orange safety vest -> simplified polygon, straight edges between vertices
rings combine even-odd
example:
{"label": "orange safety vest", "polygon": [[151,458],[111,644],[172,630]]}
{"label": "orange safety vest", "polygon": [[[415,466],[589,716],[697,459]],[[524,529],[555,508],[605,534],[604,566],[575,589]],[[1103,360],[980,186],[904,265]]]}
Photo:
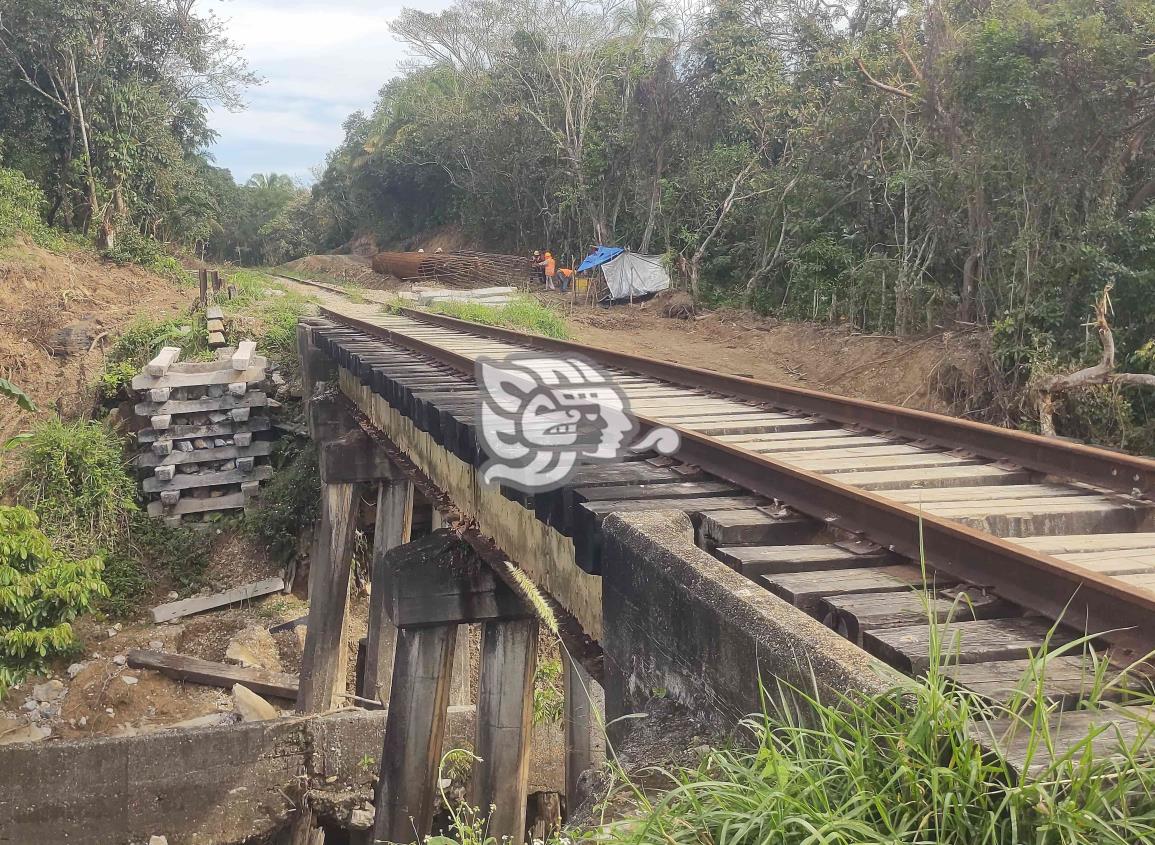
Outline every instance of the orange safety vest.
{"label": "orange safety vest", "polygon": [[552,255],[547,253],[544,259],[544,267],[545,275],[550,276],[555,275],[556,269],[556,262]]}

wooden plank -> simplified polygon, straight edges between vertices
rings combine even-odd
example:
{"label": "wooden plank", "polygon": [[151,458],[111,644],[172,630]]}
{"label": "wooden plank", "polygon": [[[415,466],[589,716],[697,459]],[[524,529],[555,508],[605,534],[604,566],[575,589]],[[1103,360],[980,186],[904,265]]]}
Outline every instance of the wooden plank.
{"label": "wooden plank", "polygon": [[207,307],[205,314],[207,320],[219,320],[224,318],[223,309],[219,306],[213,305]]}
{"label": "wooden plank", "polygon": [[150,502],[147,507],[149,517],[172,516],[235,509],[244,507],[246,503],[246,496],[239,492],[218,497],[194,498],[184,497],[175,505],[166,508],[160,501]]}
{"label": "wooden plank", "polygon": [[412,482],[387,480],[379,483],[370,576],[372,588],[376,593],[369,607],[366,655],[361,696],[376,701],[387,702],[390,695],[396,639],[396,629],[388,618],[384,594],[387,582],[386,553],[410,540],[411,535],[414,488]]}
{"label": "wooden plank", "polygon": [[1139,681],[1128,678],[1119,679],[1119,673],[1109,667],[1102,669],[1104,657],[1094,658],[1089,655],[1064,655],[1038,659],[1023,659],[967,664],[956,664],[943,667],[943,674],[956,683],[994,702],[1005,703],[1025,693],[1027,699],[1033,698],[1039,684],[1047,703],[1070,707],[1084,701],[1096,683],[1096,671],[1105,671],[1105,677],[1113,682],[1105,694],[1108,700],[1125,696],[1127,690],[1140,687]]}
{"label": "wooden plank", "polygon": [[237,349],[231,357],[231,364],[233,369],[239,371],[243,371],[247,370],[251,367],[253,358],[256,352],[256,345],[255,341],[245,340],[239,343]]}
{"label": "wooden plank", "polygon": [[874,458],[864,457],[841,459],[824,459],[819,456],[823,453],[805,453],[808,457],[794,457],[784,462],[815,472],[830,474],[852,473],[870,470],[946,467],[953,468],[984,463],[984,459],[962,457],[943,452],[935,453],[922,453],[924,454],[885,456]]}
{"label": "wooden plank", "polygon": [[174,451],[161,457],[151,451],[143,452],[135,457],[136,467],[149,468],[160,466],[170,466],[191,463],[216,462],[244,457],[268,456],[272,451],[273,443],[269,441],[256,441],[247,446],[228,446],[194,450],[190,452]]}
{"label": "wooden plank", "polygon": [[534,674],[536,665],[538,626],[536,618],[488,622],[482,625],[481,657],[476,722],[475,758],[471,783],[471,802],[474,807],[488,808],[487,834],[498,841],[519,845],[524,842],[534,695]]}
{"label": "wooden plank", "polygon": [[895,561],[894,555],[881,551],[863,554],[854,552],[836,545],[807,545],[737,546],[717,547],[713,554],[733,569],[752,579],[762,575],[779,573],[858,568]]}
{"label": "wooden plank", "polygon": [[[938,627],[941,646],[940,659],[945,663],[963,664],[1022,659],[1041,652],[1049,641],[1053,646],[1069,641],[1069,637],[1058,631],[1053,634],[1049,625],[1033,619],[1009,618],[987,620],[950,622]],[[866,650],[902,669],[916,673],[924,672],[929,665],[932,633],[928,624],[866,630],[862,634],[862,644]]]}
{"label": "wooden plank", "polygon": [[[228,350],[228,346],[221,349],[215,350],[217,357],[210,361],[177,363],[170,367],[170,374],[198,374],[230,372],[230,364],[228,359],[219,357]],[[268,363],[266,357],[258,356],[252,360],[251,367],[267,367]]]}
{"label": "wooden plank", "polygon": [[1099,710],[1061,711],[1046,715],[1046,739],[1033,735],[1028,724],[1007,718],[974,725],[971,733],[990,747],[997,747],[1009,764],[1017,771],[1039,772],[1072,753],[1079,756],[1089,752],[1097,759],[1138,757],[1142,759],[1150,759],[1151,738],[1155,735],[1155,709],[1148,706],[1133,706],[1123,707],[1110,705]]}
{"label": "wooden plank", "polygon": [[[808,612],[815,610],[819,601],[827,597],[852,593],[903,592],[924,586],[923,574],[919,566],[899,565],[829,571],[790,573],[761,576],[758,580],[781,598]],[[926,586],[942,587],[954,581],[932,574],[928,577],[932,583]]]}
{"label": "wooden plank", "polygon": [[842,483],[868,490],[881,491],[895,489],[950,487],[984,484],[1017,484],[1030,482],[1032,475],[1027,470],[1009,469],[995,465],[984,464],[930,468],[918,468],[898,470],[867,470],[842,473],[837,480]]}
{"label": "wooden plank", "polygon": [[1016,543],[1047,554],[1077,553],[1133,549],[1155,549],[1155,532],[1136,532],[1132,533],[1083,534],[1033,537],[1016,539]]}
{"label": "wooden plank", "polygon": [[262,391],[249,391],[240,397],[229,394],[214,398],[205,398],[193,400],[169,400],[161,403],[151,402],[140,402],[135,405],[134,412],[140,416],[150,416],[158,414],[192,414],[231,410],[235,408],[244,408],[263,407],[269,404],[268,396]]}
{"label": "wooden plank", "polygon": [[210,331],[208,334],[208,345],[211,347],[220,347],[225,345],[226,341],[224,334],[220,331]]}
{"label": "wooden plank", "polygon": [[180,347],[164,347],[160,351],[151,361],[145,365],[144,372],[147,376],[156,377],[164,376],[172,364],[176,362],[181,353]]}
{"label": "wooden plank", "polygon": [[376,810],[373,831],[373,842],[423,842],[431,830],[448,706],[451,667],[456,638],[456,625],[444,625],[427,628],[409,628],[398,631],[392,686],[374,801]]}
{"label": "wooden plank", "polygon": [[709,436],[743,433],[769,433],[786,431],[821,430],[832,430],[830,423],[819,419],[793,418],[767,420],[759,418],[727,421],[724,417],[707,420],[679,423],[674,418],[663,416],[661,421],[670,423]]}
{"label": "wooden plank", "polygon": [[222,592],[206,596],[197,596],[164,604],[153,608],[151,612],[154,622],[164,622],[269,594],[281,590],[284,585],[283,578],[276,576],[230,589]]}
{"label": "wooden plank", "polygon": [[241,374],[229,368],[203,373],[186,373],[170,372],[160,377],[152,377],[144,374],[133,377],[132,390],[139,391],[160,387],[200,387],[212,385],[225,385],[235,382],[255,383],[265,380],[265,366],[263,362],[260,366],[256,364]]}
{"label": "wooden plank", "polygon": [[[238,423],[228,422],[203,426],[175,425],[161,433],[166,440],[199,439],[207,439],[232,436],[236,432],[254,432],[267,430],[270,424],[267,417],[254,417],[244,423]],[[137,439],[139,444],[147,444],[153,442],[159,438],[158,432],[152,429],[144,429],[137,433]]]}
{"label": "wooden plank", "polygon": [[824,624],[857,644],[861,644],[862,632],[869,629],[907,626],[926,623],[932,618],[938,623],[962,619],[984,619],[1012,615],[1015,609],[998,598],[976,591],[958,596],[927,595],[921,589],[889,593],[850,594],[824,597],[815,604],[815,614]]}
{"label": "wooden plank", "polygon": [[740,544],[774,544],[803,543],[814,541],[824,529],[824,524],[815,520],[797,515],[775,516],[759,508],[747,508],[710,511],[702,515],[702,522],[698,533],[704,547],[709,546]]}
{"label": "wooden plank", "polygon": [[1069,484],[1013,484],[1007,485],[973,486],[938,488],[917,488],[889,491],[886,497],[911,504],[964,503],[969,501],[986,502],[1027,499],[1068,497],[1088,494],[1090,488]]}
{"label": "wooden plank", "polygon": [[274,696],[292,701],[296,699],[298,691],[298,678],[294,675],[257,668],[248,668],[176,654],[148,650],[132,649],[127,652],[127,663],[128,667],[154,670],[178,680],[230,689],[237,683],[242,684],[258,694]]}
{"label": "wooden plank", "polygon": [[206,322],[206,329],[210,334],[215,333],[223,333],[224,329],[224,324],[223,320],[213,320],[211,319]]}
{"label": "wooden plank", "polygon": [[204,472],[193,474],[178,473],[170,481],[163,481],[156,477],[145,479],[142,483],[142,490],[148,494],[168,490],[183,490],[222,485],[237,484],[248,481],[263,481],[272,477],[272,467],[266,465],[254,467],[252,471],[247,473],[238,469],[214,472]]}

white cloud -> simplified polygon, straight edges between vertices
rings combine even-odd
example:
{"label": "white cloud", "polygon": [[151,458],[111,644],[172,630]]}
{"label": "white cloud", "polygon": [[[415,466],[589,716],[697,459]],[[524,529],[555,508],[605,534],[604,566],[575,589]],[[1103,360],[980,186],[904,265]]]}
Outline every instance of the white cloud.
{"label": "white cloud", "polygon": [[323,163],[325,152],[341,143],[341,124],[349,113],[370,108],[382,85],[397,74],[406,49],[389,32],[389,23],[406,4],[434,12],[448,5],[450,0],[384,0],[339,0],[323,5],[315,0],[282,0],[274,5],[266,0],[231,0],[213,4],[213,11],[226,21],[229,36],[244,48],[246,59],[265,84],[248,91],[249,110],[233,114],[218,108],[210,116],[210,126],[220,134],[214,150],[218,163],[233,170],[237,180],[244,180],[254,172],[275,170],[300,175]]}

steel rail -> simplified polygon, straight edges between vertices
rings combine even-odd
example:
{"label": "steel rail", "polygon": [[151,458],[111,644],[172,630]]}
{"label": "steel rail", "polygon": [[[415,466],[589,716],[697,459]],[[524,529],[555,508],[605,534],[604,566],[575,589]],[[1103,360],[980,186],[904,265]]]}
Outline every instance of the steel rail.
{"label": "steel rail", "polygon": [[465,321],[408,308],[400,308],[400,314],[422,322],[554,351],[579,353],[607,365],[726,396],[816,416],[839,423],[914,439],[931,441],[955,450],[965,450],[996,461],[1008,461],[1024,468],[1138,497],[1146,497],[1155,492],[1155,460],[938,414],[731,375],[568,341],[563,341]]}
{"label": "steel rail", "polygon": [[[798,511],[883,545],[912,560],[925,560],[929,567],[970,583],[994,589],[1001,597],[1055,620],[1100,637],[1114,647],[1114,660],[1144,659],[1155,653],[1155,594],[963,525],[873,493],[677,426],[671,426],[682,438],[677,458],[742,488],[783,502]],[[625,357],[634,362],[632,370],[660,378],[656,372],[640,369],[636,362],[648,360],[597,349],[465,322],[403,309],[404,315],[471,334],[498,338],[526,346],[577,352],[618,367]],[[320,311],[334,320],[426,356],[473,378],[476,364],[472,359],[421,339],[322,306]],[[668,424],[646,416],[635,415],[643,427]]]}

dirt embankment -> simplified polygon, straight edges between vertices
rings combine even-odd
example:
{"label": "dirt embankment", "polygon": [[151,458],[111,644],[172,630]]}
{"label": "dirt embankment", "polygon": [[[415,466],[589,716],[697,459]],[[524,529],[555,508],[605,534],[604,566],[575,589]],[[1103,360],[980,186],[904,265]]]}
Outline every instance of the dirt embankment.
{"label": "dirt embankment", "polygon": [[657,302],[607,307],[574,306],[569,316],[573,338],[580,342],[721,372],[941,413],[957,412],[968,384],[981,380],[986,338],[981,332],[945,333],[916,338],[856,334],[847,329],[800,323],[779,322],[745,312],[722,310],[683,320],[664,317]]}
{"label": "dirt embankment", "polygon": [[[138,314],[160,317],[186,312],[194,296],[193,290],[180,290],[173,282],[137,267],[116,265],[81,252],[61,256],[20,241],[0,250],[0,377],[8,378],[27,393],[40,408],[34,418],[56,413],[71,418],[90,412],[95,398],[94,384],[103,367],[105,349]],[[0,404],[0,443],[29,424],[31,416],[8,402]]]}

